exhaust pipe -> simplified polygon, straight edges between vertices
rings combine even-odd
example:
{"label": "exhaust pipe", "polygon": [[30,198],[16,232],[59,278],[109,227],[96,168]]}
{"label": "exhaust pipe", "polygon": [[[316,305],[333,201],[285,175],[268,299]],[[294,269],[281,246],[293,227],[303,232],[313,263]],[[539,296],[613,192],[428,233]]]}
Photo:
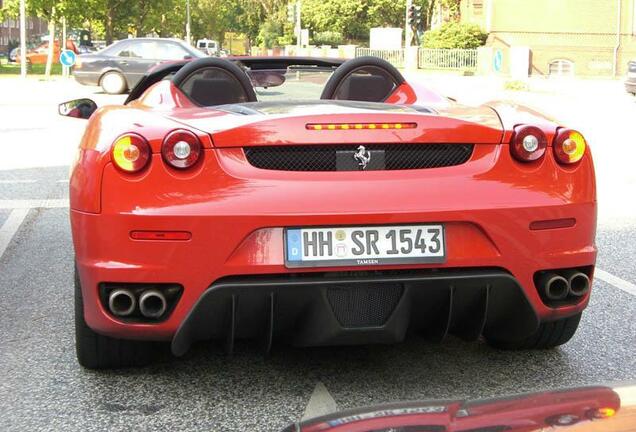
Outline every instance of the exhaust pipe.
{"label": "exhaust pipe", "polygon": [[545,297],[550,300],[562,300],[566,298],[568,294],[570,286],[567,279],[552,272],[547,272],[540,277],[539,286]]}
{"label": "exhaust pipe", "polygon": [[147,290],[142,293],[140,297],[139,304],[141,313],[144,317],[156,319],[162,316],[165,312],[167,308],[167,304],[164,294],[157,290]]}
{"label": "exhaust pipe", "polygon": [[125,289],[117,289],[112,291],[109,295],[108,301],[108,305],[110,310],[115,316],[124,317],[131,315],[135,311],[136,305],[136,301],[135,297],[129,290]]}
{"label": "exhaust pipe", "polygon": [[590,289],[590,285],[591,285],[589,277],[585,274],[581,272],[577,271],[569,271],[564,273],[564,275],[568,281],[569,290],[569,294],[576,297],[581,297],[587,294]]}

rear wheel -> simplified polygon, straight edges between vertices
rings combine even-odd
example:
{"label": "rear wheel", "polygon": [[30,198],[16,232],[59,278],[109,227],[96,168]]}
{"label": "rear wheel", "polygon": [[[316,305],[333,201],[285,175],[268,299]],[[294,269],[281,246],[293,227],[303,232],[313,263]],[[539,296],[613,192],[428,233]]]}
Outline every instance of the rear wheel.
{"label": "rear wheel", "polygon": [[529,337],[515,341],[501,341],[490,338],[486,338],[489,344],[497,348],[512,350],[535,349],[547,349],[556,347],[566,343],[573,337],[578,327],[581,317],[581,312],[573,316],[550,322],[541,323],[537,331]]}
{"label": "rear wheel", "polygon": [[109,94],[120,94],[125,91],[127,86],[126,81],[124,77],[121,73],[114,71],[110,71],[103,75],[100,81],[100,85],[104,91]]}
{"label": "rear wheel", "polygon": [[75,274],[75,321],[76,353],[78,361],[82,367],[93,369],[116,368],[122,367],[141,366],[150,363],[152,343],[146,342],[117,339],[101,335],[93,331],[86,323],[84,318],[82,293],[79,278],[76,269]]}

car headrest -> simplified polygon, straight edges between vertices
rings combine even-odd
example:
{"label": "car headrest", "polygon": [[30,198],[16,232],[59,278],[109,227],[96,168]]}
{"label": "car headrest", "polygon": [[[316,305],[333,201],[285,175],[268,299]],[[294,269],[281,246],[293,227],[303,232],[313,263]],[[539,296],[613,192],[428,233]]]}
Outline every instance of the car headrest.
{"label": "car headrest", "polygon": [[195,78],[192,81],[189,97],[197,104],[203,106],[213,106],[217,105],[239,103],[248,101],[242,95],[241,90],[237,82],[233,79],[215,78]]}
{"label": "car headrest", "polygon": [[396,68],[385,60],[375,57],[367,56],[349,60],[337,68],[326,84],[320,99],[351,100],[373,102],[382,102],[400,85],[406,81]]}
{"label": "car headrest", "polygon": [[255,92],[249,79],[242,69],[228,60],[216,58],[203,58],[188,63],[173,76],[172,81],[185,95],[198,105],[207,106],[248,102],[253,102],[257,100]]}

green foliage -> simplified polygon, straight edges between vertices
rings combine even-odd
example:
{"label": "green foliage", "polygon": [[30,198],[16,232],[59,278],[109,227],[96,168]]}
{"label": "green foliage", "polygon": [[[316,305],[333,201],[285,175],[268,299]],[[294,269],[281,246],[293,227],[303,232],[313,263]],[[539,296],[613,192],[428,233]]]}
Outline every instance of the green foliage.
{"label": "green foliage", "polygon": [[260,47],[265,48],[272,48],[277,45],[278,40],[282,35],[282,25],[277,20],[269,19],[262,25],[257,39]]}
{"label": "green foliage", "polygon": [[342,33],[335,31],[327,31],[323,32],[318,32],[314,33],[313,37],[313,41],[314,45],[322,45],[337,46],[342,44],[344,39]]}
{"label": "green foliage", "polygon": [[430,31],[424,34],[424,46],[428,48],[461,48],[465,49],[476,48],[483,45],[486,41],[488,35],[481,30],[477,25],[453,22],[450,22],[442,25],[439,29]]}

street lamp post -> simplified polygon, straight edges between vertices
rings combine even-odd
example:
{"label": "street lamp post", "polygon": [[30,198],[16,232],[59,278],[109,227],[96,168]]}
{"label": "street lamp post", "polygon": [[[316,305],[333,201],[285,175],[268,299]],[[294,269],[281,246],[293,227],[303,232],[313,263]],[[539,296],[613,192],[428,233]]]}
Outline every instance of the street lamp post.
{"label": "street lamp post", "polygon": [[25,78],[27,73],[26,54],[26,0],[20,0],[19,8],[20,16],[20,53],[21,73],[21,77]]}
{"label": "street lamp post", "polygon": [[190,0],[186,0],[186,40],[189,45],[191,45],[191,37],[190,20],[191,22],[190,13]]}

